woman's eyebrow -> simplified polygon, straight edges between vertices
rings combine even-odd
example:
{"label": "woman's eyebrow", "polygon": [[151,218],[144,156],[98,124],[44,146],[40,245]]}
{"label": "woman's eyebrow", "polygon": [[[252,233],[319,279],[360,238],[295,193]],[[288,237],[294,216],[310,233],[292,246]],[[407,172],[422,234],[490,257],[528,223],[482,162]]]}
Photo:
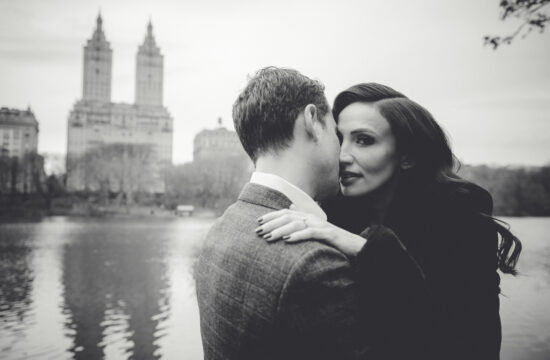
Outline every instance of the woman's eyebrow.
{"label": "woman's eyebrow", "polygon": [[378,135],[378,134],[375,130],[366,128],[358,128],[360,129],[355,129],[350,132],[350,134],[354,134],[363,133],[370,133],[374,135]]}

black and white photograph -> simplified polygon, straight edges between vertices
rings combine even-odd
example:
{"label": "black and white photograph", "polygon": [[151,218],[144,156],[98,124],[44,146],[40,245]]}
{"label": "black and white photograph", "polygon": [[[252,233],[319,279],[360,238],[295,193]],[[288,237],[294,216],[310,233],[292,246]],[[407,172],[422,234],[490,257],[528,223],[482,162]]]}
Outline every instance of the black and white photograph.
{"label": "black and white photograph", "polygon": [[550,0],[336,0],[201,0],[0,0],[0,360],[130,359],[243,360],[550,360],[550,4]]}

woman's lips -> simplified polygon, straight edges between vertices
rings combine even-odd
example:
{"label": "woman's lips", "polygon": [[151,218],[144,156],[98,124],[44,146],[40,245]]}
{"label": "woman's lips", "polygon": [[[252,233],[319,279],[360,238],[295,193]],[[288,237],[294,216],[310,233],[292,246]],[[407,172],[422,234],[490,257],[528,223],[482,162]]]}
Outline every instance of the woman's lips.
{"label": "woman's lips", "polygon": [[361,174],[349,171],[344,171],[340,173],[340,181],[343,186],[347,186],[351,184],[361,177],[363,176]]}

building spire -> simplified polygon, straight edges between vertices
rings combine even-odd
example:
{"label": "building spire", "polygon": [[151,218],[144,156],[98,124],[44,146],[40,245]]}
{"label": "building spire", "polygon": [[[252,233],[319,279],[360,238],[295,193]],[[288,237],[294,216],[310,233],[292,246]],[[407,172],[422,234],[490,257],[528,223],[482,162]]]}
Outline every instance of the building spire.
{"label": "building spire", "polygon": [[143,43],[140,47],[141,50],[142,48],[150,52],[160,52],[160,51],[157,46],[156,43],[153,33],[153,27],[151,18],[150,17],[147,26],[147,32]]}
{"label": "building spire", "polygon": [[97,23],[97,30],[100,31],[102,30],[102,26],[103,20],[102,21],[101,11],[99,11],[96,23]]}
{"label": "building spire", "polygon": [[152,22],[150,17],[148,22],[147,29],[147,33],[145,41],[145,43],[149,43],[154,46],[155,46],[155,41],[153,33],[153,27]]}
{"label": "building spire", "polygon": [[102,42],[106,41],[105,34],[104,35],[102,24],[103,26],[103,18],[102,20],[101,12],[99,12],[96,21],[96,28],[92,36],[92,40]]}

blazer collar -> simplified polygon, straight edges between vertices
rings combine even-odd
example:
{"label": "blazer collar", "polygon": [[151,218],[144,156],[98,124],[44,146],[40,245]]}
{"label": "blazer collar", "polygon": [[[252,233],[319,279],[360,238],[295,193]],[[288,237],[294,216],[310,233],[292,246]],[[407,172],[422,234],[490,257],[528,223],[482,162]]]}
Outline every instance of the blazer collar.
{"label": "blazer collar", "polygon": [[327,216],[318,204],[304,191],[280,176],[270,173],[259,172],[255,171],[251,176],[250,183],[253,183],[265,186],[282,193],[296,206],[295,210],[312,214],[326,221]]}
{"label": "blazer collar", "polygon": [[265,186],[253,183],[247,183],[243,188],[238,198],[239,200],[253,204],[258,205],[277,210],[289,208],[292,203],[291,200],[282,193],[278,191]]}

